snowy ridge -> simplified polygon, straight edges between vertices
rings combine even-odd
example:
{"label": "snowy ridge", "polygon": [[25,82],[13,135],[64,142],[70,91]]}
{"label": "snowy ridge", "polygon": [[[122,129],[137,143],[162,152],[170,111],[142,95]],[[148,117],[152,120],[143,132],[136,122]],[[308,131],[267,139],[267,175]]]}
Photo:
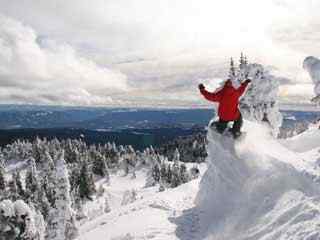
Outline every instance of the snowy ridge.
{"label": "snowy ridge", "polygon": [[272,137],[267,128],[257,123],[246,122],[247,136],[241,141],[235,141],[220,135],[209,129],[208,134],[208,169],[201,180],[199,193],[196,200],[196,204],[202,213],[201,221],[202,231],[207,239],[220,240],[235,239],[239,240],[250,239],[254,240],[263,239],[320,239],[320,187],[302,172],[310,168],[298,155],[285,148]]}

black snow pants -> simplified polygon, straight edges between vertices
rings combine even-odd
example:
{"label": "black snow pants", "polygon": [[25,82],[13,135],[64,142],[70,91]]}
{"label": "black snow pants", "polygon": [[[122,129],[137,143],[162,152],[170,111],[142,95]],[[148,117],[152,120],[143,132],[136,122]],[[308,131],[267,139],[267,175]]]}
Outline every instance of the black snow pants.
{"label": "black snow pants", "polygon": [[[234,122],[233,120],[233,125],[231,129],[231,132],[235,138],[239,136],[240,136],[241,132],[241,128],[243,124],[243,121],[242,116],[240,113],[238,120],[237,118]],[[216,127],[216,129],[221,135],[224,132],[227,127],[229,122],[232,122],[230,121],[225,121],[221,119],[219,119],[219,121],[214,123]]]}

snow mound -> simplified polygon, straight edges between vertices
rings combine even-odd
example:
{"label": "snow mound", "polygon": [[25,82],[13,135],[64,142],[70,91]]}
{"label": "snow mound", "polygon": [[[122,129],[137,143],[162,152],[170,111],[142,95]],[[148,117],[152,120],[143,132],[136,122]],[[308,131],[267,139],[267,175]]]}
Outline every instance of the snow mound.
{"label": "snow mound", "polygon": [[280,144],[271,135],[267,127],[257,123],[245,122],[247,134],[243,140],[235,141],[227,137],[218,134],[212,130],[208,129],[208,169],[201,180],[199,193],[196,200],[196,204],[203,214],[201,221],[202,232],[205,232],[206,239],[232,240],[287,239],[303,240],[320,239],[320,187],[302,172],[303,166],[302,160],[292,152]]}

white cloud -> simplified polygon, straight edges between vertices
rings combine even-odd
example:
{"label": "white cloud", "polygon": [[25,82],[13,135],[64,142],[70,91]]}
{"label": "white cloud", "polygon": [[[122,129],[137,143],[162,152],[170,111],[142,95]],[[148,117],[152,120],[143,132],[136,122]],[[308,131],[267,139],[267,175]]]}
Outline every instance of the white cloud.
{"label": "white cloud", "polygon": [[109,104],[111,100],[110,95],[122,91],[128,90],[127,81],[126,76],[119,71],[100,66],[91,60],[84,57],[79,56],[75,50],[69,45],[65,44],[62,45],[50,40],[45,40],[39,45],[37,33],[31,28],[24,25],[17,21],[0,15],[0,83],[2,91],[6,92],[7,99],[1,98],[6,102],[22,102],[59,104],[83,104],[87,105],[94,104]]}
{"label": "white cloud", "polygon": [[[26,88],[33,86],[46,97],[55,88],[75,89],[77,86],[85,99],[94,99],[93,103],[100,102],[121,101],[125,103],[139,99],[148,103],[151,98],[158,99],[175,98],[198,101],[196,87],[199,81],[224,78],[230,55],[237,57],[241,51],[246,52],[250,60],[275,67],[277,74],[289,78],[291,82],[286,81],[282,84],[291,88],[284,97],[295,101],[297,93],[301,99],[309,100],[305,97],[304,86],[312,82],[302,68],[302,60],[309,55],[319,55],[319,18],[318,11],[320,2],[312,0],[244,0],[240,1],[224,0],[160,0],[156,1],[144,0],[102,0],[88,1],[84,0],[52,1],[28,0],[0,0],[0,8],[3,13],[31,27],[20,24],[12,29],[14,36],[24,39],[28,36],[29,45],[24,44],[15,60],[15,69],[11,69],[11,75],[1,79],[2,85],[11,88],[17,83]],[[3,73],[9,69],[6,60],[13,52],[3,47],[0,55],[2,60],[0,69]],[[113,92],[130,88],[130,94]],[[75,97],[64,101],[82,103]],[[122,73],[110,69],[118,68]],[[69,90],[68,96],[74,96]],[[34,59],[32,64],[27,60]],[[91,101],[86,100],[85,105]]]}

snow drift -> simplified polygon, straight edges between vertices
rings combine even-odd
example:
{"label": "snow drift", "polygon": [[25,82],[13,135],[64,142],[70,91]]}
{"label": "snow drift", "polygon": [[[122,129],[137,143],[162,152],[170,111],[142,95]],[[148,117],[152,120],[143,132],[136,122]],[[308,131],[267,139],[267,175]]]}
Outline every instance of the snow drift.
{"label": "snow drift", "polygon": [[303,164],[297,155],[281,145],[272,136],[267,127],[257,123],[245,122],[246,137],[240,141],[235,141],[227,137],[219,135],[212,130],[208,129],[208,169],[201,180],[199,192],[197,196],[196,203],[203,215],[201,220],[202,232],[205,232],[206,239],[232,240],[284,239],[305,240],[320,239],[320,187],[301,171]]}

